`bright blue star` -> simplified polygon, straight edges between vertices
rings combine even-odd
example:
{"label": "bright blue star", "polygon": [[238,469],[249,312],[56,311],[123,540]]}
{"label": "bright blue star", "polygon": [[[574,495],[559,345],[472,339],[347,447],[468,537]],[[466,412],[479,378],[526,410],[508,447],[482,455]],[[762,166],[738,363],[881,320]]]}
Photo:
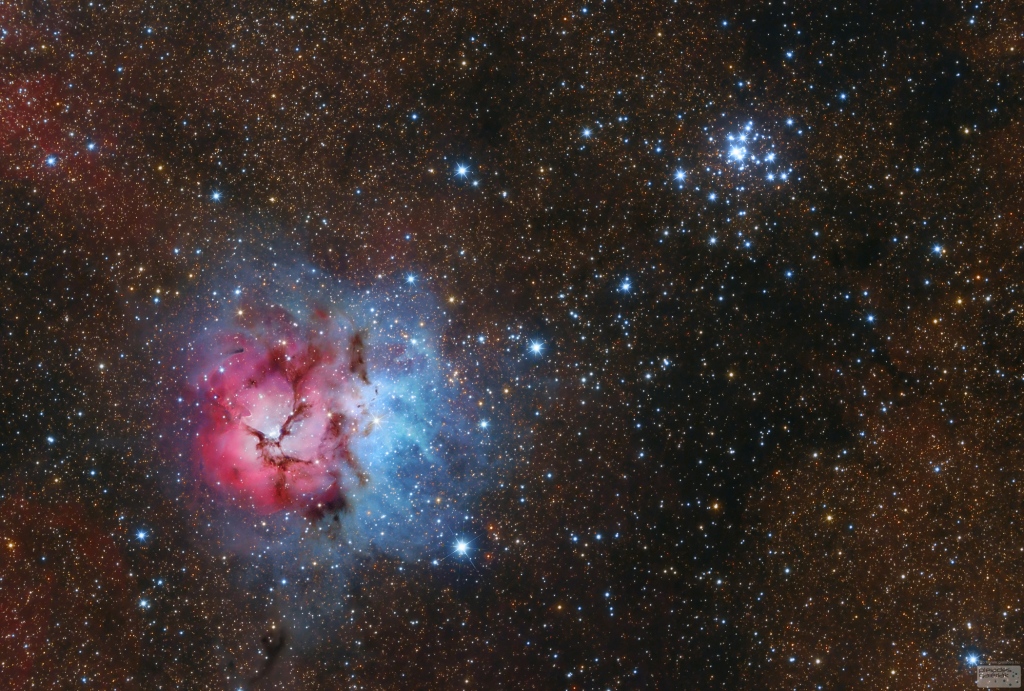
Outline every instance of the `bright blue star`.
{"label": "bright blue star", "polygon": [[51,167],[56,165],[58,161],[57,156],[53,155],[49,155],[45,160],[46,164]]}
{"label": "bright blue star", "polygon": [[932,249],[933,253],[940,255],[941,255],[943,251],[943,247],[941,245],[935,244]]}
{"label": "bright blue star", "polygon": [[481,420],[483,421],[480,421],[479,425],[481,429],[487,429],[489,425],[489,421],[485,420]]}
{"label": "bright blue star", "polygon": [[218,201],[220,200],[222,195],[219,191],[213,191],[211,194],[211,199],[214,201]]}
{"label": "bright blue star", "polygon": [[623,280],[620,286],[620,290],[623,292],[628,293],[630,292],[632,288],[631,283],[628,277]]}
{"label": "bright blue star", "polygon": [[408,274],[406,278],[406,282],[411,285],[415,284],[416,280],[416,276],[412,274]]}
{"label": "bright blue star", "polygon": [[967,661],[969,665],[976,665],[978,662],[978,656],[973,654],[967,657]]}
{"label": "bright blue star", "polygon": [[873,323],[875,320],[875,316],[870,314],[868,315],[867,315],[866,319],[869,323]]}
{"label": "bright blue star", "polygon": [[144,530],[139,530],[136,535],[136,537],[140,542],[145,540],[148,536],[148,532]]}
{"label": "bright blue star", "polygon": [[529,346],[530,352],[536,355],[540,355],[543,351],[544,345],[541,341],[535,341],[531,342]]}
{"label": "bright blue star", "polygon": [[582,132],[582,136],[585,138],[589,138],[590,137],[592,133],[590,129],[588,128],[584,128]]}
{"label": "bright blue star", "polygon": [[459,164],[456,169],[456,176],[466,177],[468,174],[468,170],[469,170],[468,166],[463,165]]}
{"label": "bright blue star", "polygon": [[465,555],[468,550],[468,543],[461,540],[456,543],[455,548],[456,552],[461,555]]}

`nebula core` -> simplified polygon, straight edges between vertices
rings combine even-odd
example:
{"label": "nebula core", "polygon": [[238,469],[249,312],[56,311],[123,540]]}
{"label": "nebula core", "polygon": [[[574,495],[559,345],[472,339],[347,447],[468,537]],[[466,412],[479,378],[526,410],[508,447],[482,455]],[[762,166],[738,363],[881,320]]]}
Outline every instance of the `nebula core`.
{"label": "nebula core", "polygon": [[301,327],[287,311],[279,308],[245,322],[249,327],[217,335],[210,347],[212,357],[195,382],[202,409],[194,456],[206,481],[235,501],[265,514],[291,508],[313,518],[345,508],[350,490],[368,479],[351,449],[354,437],[370,433],[372,422],[366,413],[366,399],[370,389],[363,358],[363,335],[334,321],[325,311],[315,311],[308,327]]}

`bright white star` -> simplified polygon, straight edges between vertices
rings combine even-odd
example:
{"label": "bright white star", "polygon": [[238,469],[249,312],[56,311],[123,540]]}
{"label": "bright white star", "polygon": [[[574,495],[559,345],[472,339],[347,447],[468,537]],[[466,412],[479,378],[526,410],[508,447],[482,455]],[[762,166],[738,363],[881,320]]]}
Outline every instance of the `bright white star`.
{"label": "bright white star", "polygon": [[468,544],[465,542],[460,540],[456,544],[455,548],[457,553],[463,555],[467,553],[468,548]]}

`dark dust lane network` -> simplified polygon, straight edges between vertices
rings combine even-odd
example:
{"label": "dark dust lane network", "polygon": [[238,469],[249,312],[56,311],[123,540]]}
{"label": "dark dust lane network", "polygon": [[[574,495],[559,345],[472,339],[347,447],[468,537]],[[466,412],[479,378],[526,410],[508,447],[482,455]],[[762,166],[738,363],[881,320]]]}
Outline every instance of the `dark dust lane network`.
{"label": "dark dust lane network", "polygon": [[954,691],[1016,680],[1024,643],[1024,14],[1013,3],[856,0],[454,2],[7,0],[0,4],[0,688],[218,691],[430,689],[710,689]]}

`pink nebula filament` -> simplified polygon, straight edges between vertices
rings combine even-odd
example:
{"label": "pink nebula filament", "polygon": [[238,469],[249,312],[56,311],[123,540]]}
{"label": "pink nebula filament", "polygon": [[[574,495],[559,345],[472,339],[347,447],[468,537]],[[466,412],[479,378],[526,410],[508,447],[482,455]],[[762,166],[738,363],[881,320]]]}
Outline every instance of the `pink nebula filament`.
{"label": "pink nebula filament", "polygon": [[324,318],[323,328],[303,333],[284,328],[285,337],[259,336],[250,332],[224,335],[215,346],[217,353],[197,382],[202,416],[196,442],[196,454],[207,482],[239,503],[263,513],[294,509],[315,518],[345,508],[350,490],[367,480],[349,446],[365,418],[364,392],[367,382],[362,357],[362,337],[348,334]]}

